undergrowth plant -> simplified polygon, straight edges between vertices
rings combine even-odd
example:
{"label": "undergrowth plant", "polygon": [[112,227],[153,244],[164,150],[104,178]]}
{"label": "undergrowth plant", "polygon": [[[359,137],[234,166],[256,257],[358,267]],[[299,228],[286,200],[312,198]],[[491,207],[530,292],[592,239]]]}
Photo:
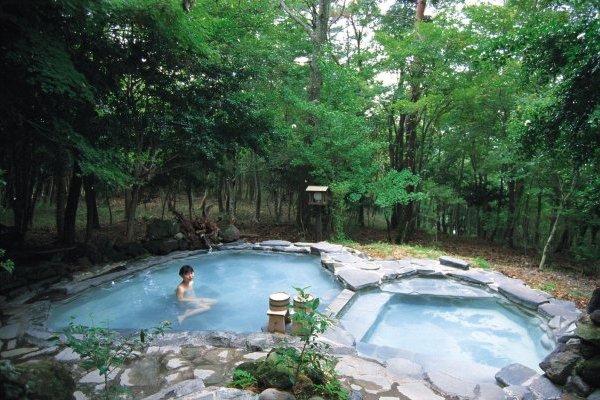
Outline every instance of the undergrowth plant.
{"label": "undergrowth plant", "polygon": [[106,327],[88,326],[75,324],[72,320],[69,325],[63,332],[66,337],[66,345],[81,357],[81,366],[87,370],[97,369],[100,375],[104,377],[104,398],[108,400],[114,390],[118,391],[119,387],[109,388],[108,381],[109,374],[119,367],[123,365],[126,360],[132,356],[134,351],[140,351],[159,335],[163,335],[170,327],[170,321],[165,321],[157,326],[147,330],[143,329],[138,332],[128,335],[122,335]]}

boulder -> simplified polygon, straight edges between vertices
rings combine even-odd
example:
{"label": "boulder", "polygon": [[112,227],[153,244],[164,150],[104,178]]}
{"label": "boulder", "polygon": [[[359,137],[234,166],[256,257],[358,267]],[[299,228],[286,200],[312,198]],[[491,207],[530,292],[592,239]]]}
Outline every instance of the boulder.
{"label": "boulder", "polygon": [[292,245],[292,243],[288,241],[282,240],[269,240],[260,242],[261,247],[262,246],[277,247],[287,247]]}
{"label": "boulder", "polygon": [[179,232],[179,226],[176,222],[168,220],[156,219],[152,219],[148,224],[146,228],[146,235],[147,239],[152,240],[171,238],[177,233]]}
{"label": "boulder", "polygon": [[281,391],[273,388],[269,388],[264,390],[259,394],[258,400],[295,400],[295,396],[287,392]]}
{"label": "boulder", "polygon": [[540,368],[544,371],[547,377],[553,382],[560,385],[564,385],[576,364],[580,360],[581,356],[576,351],[573,347],[566,344],[561,343],[539,364]]}
{"label": "boulder", "polygon": [[592,295],[588,304],[587,311],[590,314],[597,310],[600,310],[600,287],[596,287]]}
{"label": "boulder", "polygon": [[516,363],[507,366],[498,371],[495,376],[496,381],[502,386],[511,386],[513,385],[520,386],[526,383],[536,376],[538,375],[536,371],[530,368],[520,364]]}
{"label": "boulder", "polygon": [[600,356],[596,356],[580,363],[577,367],[577,373],[585,382],[593,387],[600,387]]}
{"label": "boulder", "polygon": [[219,235],[222,241],[226,243],[234,242],[240,239],[241,234],[238,228],[232,224],[228,226],[221,230],[220,229]]}
{"label": "boulder", "polygon": [[594,325],[589,323],[578,323],[577,327],[575,332],[578,337],[591,344],[597,347],[600,347],[600,327]]}
{"label": "boulder", "polygon": [[572,392],[584,397],[588,396],[592,391],[592,387],[583,381],[582,378],[575,374],[569,376],[566,383],[565,387],[567,391]]}
{"label": "boulder", "polygon": [[596,310],[591,313],[590,314],[590,319],[593,323],[594,325],[599,326],[600,324],[600,310]]}
{"label": "boulder", "polygon": [[499,292],[511,300],[533,310],[537,310],[540,305],[549,302],[549,296],[517,283],[506,281],[508,282],[501,283],[498,288]]}

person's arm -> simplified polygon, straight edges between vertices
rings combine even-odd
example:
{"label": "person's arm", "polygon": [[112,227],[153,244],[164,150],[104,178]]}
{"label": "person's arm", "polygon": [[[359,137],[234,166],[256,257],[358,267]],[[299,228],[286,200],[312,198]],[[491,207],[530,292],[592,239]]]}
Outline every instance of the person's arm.
{"label": "person's arm", "polygon": [[180,285],[179,285],[176,290],[176,295],[179,301],[184,301],[189,300],[184,297],[184,295],[185,289]]}

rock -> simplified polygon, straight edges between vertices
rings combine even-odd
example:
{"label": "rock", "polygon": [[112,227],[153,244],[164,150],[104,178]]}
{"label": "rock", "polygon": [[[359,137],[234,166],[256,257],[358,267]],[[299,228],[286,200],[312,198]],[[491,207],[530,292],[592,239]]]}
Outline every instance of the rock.
{"label": "rock", "polygon": [[232,388],[227,388],[221,387],[216,389],[214,393],[215,397],[215,400],[257,400],[258,396],[249,391]]}
{"label": "rock", "polygon": [[158,381],[159,371],[159,364],[157,359],[153,357],[146,357],[132,363],[130,368],[123,373],[124,376],[127,372],[126,381],[129,385],[127,386],[153,386]]}
{"label": "rock", "polygon": [[19,359],[23,360],[40,356],[40,355],[44,355],[53,353],[57,351],[58,350],[58,346],[50,346],[52,347],[43,348],[37,351],[25,354]]}
{"label": "rock", "polygon": [[67,347],[64,349],[54,357],[56,359],[55,360],[64,362],[75,361],[80,359],[80,355],[74,352],[72,348]]}
{"label": "rock", "polygon": [[395,377],[409,377],[419,379],[423,377],[424,373],[422,366],[407,359],[401,358],[392,358],[387,361],[387,366],[386,368],[391,375]]}
{"label": "rock", "polygon": [[444,400],[443,397],[436,394],[421,381],[406,381],[398,384],[397,391],[403,395],[412,400]]}
{"label": "rock", "polygon": [[523,386],[513,385],[508,386],[503,388],[506,400],[529,400],[531,395],[529,389]]}
{"label": "rock", "polygon": [[530,385],[528,387],[531,393],[531,400],[560,400],[562,396],[562,391],[547,378],[543,376],[538,376],[532,380]]}
{"label": "rock", "polygon": [[10,324],[4,326],[0,328],[0,339],[6,340],[16,338],[21,332],[21,326],[18,324]]}
{"label": "rock", "polygon": [[310,245],[311,252],[314,254],[329,253],[339,253],[344,251],[344,249],[342,245],[338,245],[329,243],[325,241],[316,243]]}
{"label": "rock", "polygon": [[219,232],[219,235],[223,242],[227,243],[234,242],[240,239],[241,234],[240,233],[239,229],[232,224],[226,227]]}
{"label": "rock", "polygon": [[37,351],[39,349],[36,347],[30,347],[28,348],[18,348],[11,350],[4,351],[0,353],[0,357],[5,358],[11,358],[19,356],[25,354]]}
{"label": "rock", "polygon": [[587,309],[588,314],[592,314],[595,310],[600,310],[600,287],[596,287],[592,295],[588,304]]}
{"label": "rock", "polygon": [[154,394],[143,399],[146,400],[159,400],[169,398],[176,398],[185,396],[189,395],[193,393],[202,391],[205,387],[204,383],[202,379],[192,379],[188,380],[185,380],[165,388]]}
{"label": "rock", "polygon": [[8,341],[6,348],[6,350],[12,350],[16,348],[16,343],[17,345],[16,339],[12,339]]}
{"label": "rock", "polygon": [[393,383],[394,379],[381,364],[356,357],[350,356],[341,356],[335,368],[336,372],[340,375],[350,377],[362,383],[365,390],[371,393],[375,393],[384,392],[390,390]]}
{"label": "rock", "polygon": [[156,219],[152,219],[148,224],[146,228],[146,237],[151,240],[170,238],[174,236],[179,230],[179,225],[175,222],[168,220]]}
{"label": "rock", "polygon": [[589,395],[592,391],[592,387],[582,380],[582,378],[575,374],[569,376],[567,380],[565,387],[567,391],[573,392],[579,395],[584,397]]}
{"label": "rock", "polygon": [[244,355],[243,357],[244,359],[253,360],[258,360],[266,357],[268,353],[266,352],[252,352],[254,353],[249,353]]}
{"label": "rock", "polygon": [[273,388],[269,388],[264,390],[259,394],[258,400],[295,400],[295,396],[287,392],[281,391]]}
{"label": "rock", "polygon": [[[104,375],[100,375],[99,370],[95,369],[82,377],[79,381],[79,383],[83,383],[96,384],[104,383],[105,379]],[[109,372],[107,376],[109,381],[115,379],[118,374],[119,374],[120,370],[115,368],[113,371]]]}
{"label": "rock", "polygon": [[494,282],[493,278],[491,274],[474,270],[469,270],[467,271],[463,271],[449,272],[448,275],[460,280],[466,281],[472,283],[483,285],[486,285]]}
{"label": "rock", "polygon": [[549,379],[553,382],[560,385],[564,385],[576,364],[581,357],[573,350],[573,346],[569,346],[565,344],[559,344],[554,351],[551,352],[539,365]]}
{"label": "rock", "polygon": [[533,310],[537,310],[540,305],[549,301],[549,297],[525,286],[520,284],[516,284],[509,281],[500,284],[498,288],[499,292],[511,300]]}
{"label": "rock", "polygon": [[179,232],[174,235],[174,239],[178,240],[182,240],[185,239],[185,235],[181,232]]}
{"label": "rock", "polygon": [[249,334],[246,338],[246,342],[245,344],[247,349],[251,351],[263,351],[272,348],[275,344],[275,342],[272,335],[267,333],[257,332]]}
{"label": "rock", "polygon": [[583,361],[577,367],[577,374],[588,384],[596,388],[600,387],[600,354],[594,357]]}
{"label": "rock", "polygon": [[341,269],[338,275],[341,280],[351,289],[355,291],[366,287],[375,286],[380,282],[380,276],[377,272],[361,270],[351,268]]}
{"label": "rock", "polygon": [[464,399],[473,398],[475,386],[473,383],[465,381],[442,371],[428,371],[426,375],[427,379],[431,384],[434,390],[447,398],[453,398]]}
{"label": "rock", "polygon": [[456,258],[447,256],[440,256],[439,259],[440,264],[443,265],[452,267],[465,270],[468,270],[470,265],[468,262],[461,259]]}
{"label": "rock", "polygon": [[209,378],[210,376],[214,374],[215,371],[211,370],[203,369],[195,369],[194,368],[193,373],[194,378],[205,379]]}
{"label": "rock", "polygon": [[88,398],[84,393],[80,391],[77,391],[73,393],[73,399],[76,400],[88,400]]}
{"label": "rock", "polygon": [[489,383],[482,383],[476,385],[474,391],[475,395],[475,399],[480,400],[506,400],[505,392],[499,387],[495,384]]}
{"label": "rock", "polygon": [[577,320],[581,316],[581,311],[577,309],[576,305],[572,302],[563,300],[554,299],[550,299],[547,303],[541,304],[538,308],[539,313],[546,317],[551,318],[558,316],[562,318],[565,322],[563,323],[569,324]]}
{"label": "rock", "polygon": [[511,385],[521,386],[530,380],[538,375],[536,371],[530,368],[520,364],[515,363],[507,366],[498,371],[495,376],[496,381],[502,386],[513,386]]}
{"label": "rock", "polygon": [[282,240],[269,240],[260,242],[261,247],[262,246],[279,247],[287,247],[292,245],[292,243],[288,241]]}
{"label": "rock", "polygon": [[590,319],[596,326],[600,325],[600,310],[598,309],[589,314],[590,318]]}
{"label": "rock", "polygon": [[597,347],[600,347],[600,327],[594,325],[589,323],[578,323],[575,333],[577,336],[585,341],[590,343]]}
{"label": "rock", "polygon": [[182,360],[178,358],[170,358],[166,364],[167,369],[174,370],[172,369],[177,369],[185,365],[185,362]]}

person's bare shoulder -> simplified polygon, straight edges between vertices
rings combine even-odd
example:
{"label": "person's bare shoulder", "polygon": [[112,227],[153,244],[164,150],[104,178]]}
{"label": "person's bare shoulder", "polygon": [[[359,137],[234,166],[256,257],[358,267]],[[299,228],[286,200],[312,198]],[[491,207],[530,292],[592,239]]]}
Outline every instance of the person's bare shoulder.
{"label": "person's bare shoulder", "polygon": [[184,296],[185,289],[182,284],[179,284],[176,289],[176,295],[179,300],[182,300]]}

